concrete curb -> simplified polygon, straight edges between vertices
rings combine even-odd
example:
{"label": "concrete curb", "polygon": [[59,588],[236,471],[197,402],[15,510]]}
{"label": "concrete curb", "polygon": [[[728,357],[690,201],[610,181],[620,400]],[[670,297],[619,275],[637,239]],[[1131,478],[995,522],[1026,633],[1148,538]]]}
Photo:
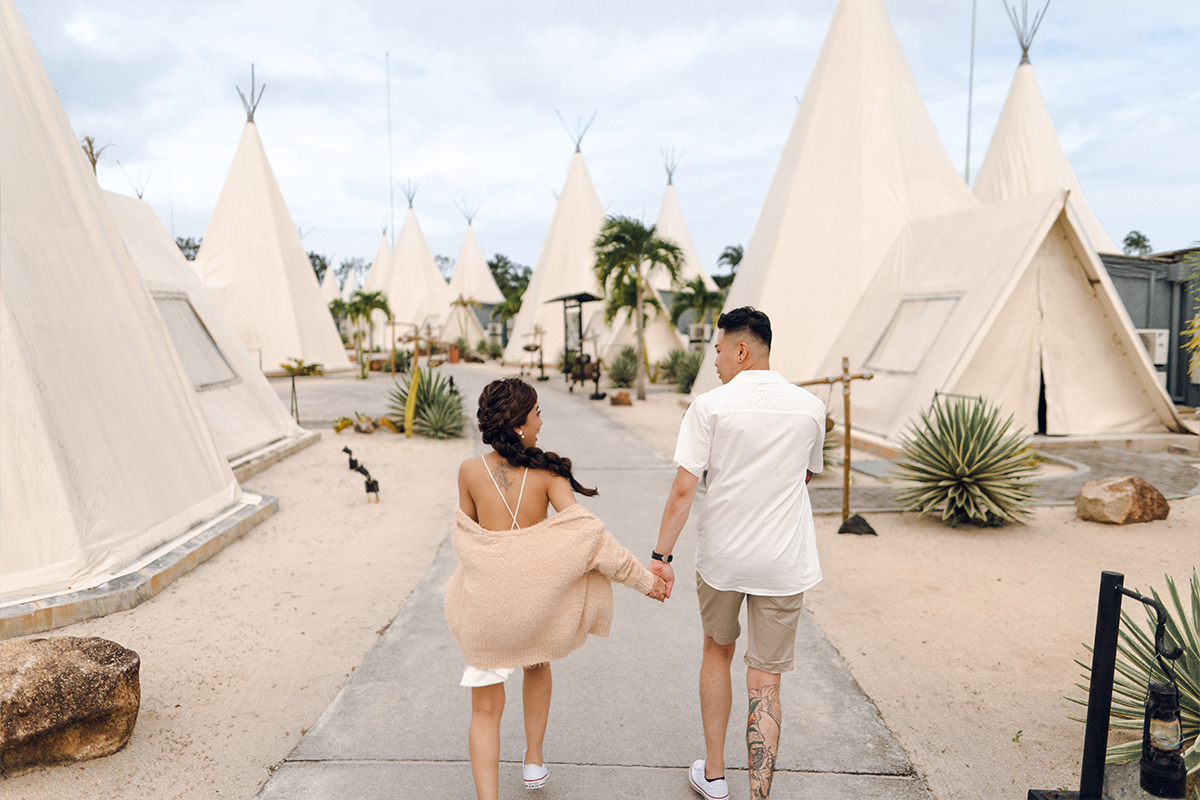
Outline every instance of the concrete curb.
{"label": "concrete curb", "polygon": [[286,458],[316,443],[321,438],[321,432],[304,429],[300,434],[274,443],[265,448],[254,451],[229,464],[238,483],[244,483],[247,479]]}

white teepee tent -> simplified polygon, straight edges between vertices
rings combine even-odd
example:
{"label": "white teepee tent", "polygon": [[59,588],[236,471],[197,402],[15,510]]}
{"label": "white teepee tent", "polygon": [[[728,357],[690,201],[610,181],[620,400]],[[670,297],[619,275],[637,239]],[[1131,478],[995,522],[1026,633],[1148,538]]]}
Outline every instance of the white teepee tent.
{"label": "white teepee tent", "polygon": [[456,298],[460,296],[474,300],[484,305],[493,305],[503,303],[504,297],[495,281],[471,223],[469,223],[449,284],[451,296]]}
{"label": "white teepee tent", "polygon": [[[952,165],[928,113],[881,0],[839,0],[778,167],[724,308],[751,305],[769,314],[773,327],[772,366],[792,381],[815,377],[822,360],[907,219],[968,208],[978,204]],[[694,391],[704,391],[717,385],[710,344]]]}
{"label": "white teepee tent", "polygon": [[327,305],[335,299],[340,299],[341,295],[341,289],[332,268],[328,268],[320,285],[322,301]]}
{"label": "white teepee tent", "polygon": [[94,586],[122,567],[239,502],[241,491],[207,424],[182,366],[175,358],[166,329],[128,256],[114,220],[12,0],[0,0],[0,267],[0,547],[0,599]]}
{"label": "white teepee tent", "polygon": [[[874,372],[873,380],[856,382],[853,391],[853,426],[895,441],[921,409],[929,409],[937,393],[985,397],[1027,431],[1052,434],[1104,434],[1143,431],[1185,431],[1172,403],[1155,378],[1154,370],[1099,258],[1083,232],[1083,224],[1066,191],[1058,190],[986,204],[977,208],[915,220],[902,231],[823,364],[823,373],[837,373],[842,355]],[[840,420],[840,400],[831,409]]]}
{"label": "white teepee tent", "polygon": [[250,352],[260,358],[263,371],[269,375],[285,373],[281,365],[294,358],[321,364],[327,372],[352,369],[308,258],[269,163],[250,112],[232,164],[194,264],[202,282]]}
{"label": "white teepee tent", "polygon": [[974,193],[984,203],[1061,188],[1069,190],[1072,204],[1079,215],[1083,229],[1093,248],[1100,252],[1113,253],[1120,251],[1109,237],[1086,201],[1074,172],[1063,151],[1054,126],[1040,91],[1032,65],[1023,57],[1014,77],[1008,96],[976,178]]}
{"label": "white teepee tent", "polygon": [[[347,303],[351,302],[354,293],[364,288],[363,284],[359,280],[356,270],[350,269],[347,274],[344,281],[341,292],[342,299]],[[381,237],[380,247],[372,266],[371,269],[374,270],[374,264],[379,263],[381,257],[385,264],[390,254],[390,249],[388,248],[386,238]],[[368,280],[370,273],[368,272]]]}
{"label": "white teepee tent", "polygon": [[[545,363],[553,364],[566,344],[562,304],[548,301],[565,295],[590,293],[601,298],[604,294],[595,277],[593,244],[604,223],[605,214],[577,145],[564,186],[560,194],[541,253],[523,297],[521,308],[514,320],[504,359],[508,363],[528,362],[528,354],[522,349],[526,344],[536,343],[535,329],[540,330]],[[584,305],[584,327],[589,328],[588,319],[603,313],[602,303]]]}
{"label": "white teepee tent", "polygon": [[219,447],[229,461],[236,462],[251,453],[306,435],[293,420],[249,353],[196,277],[153,209],[142,200],[104,191],[104,196],[131,258],[167,327],[177,357],[183,366]]}
{"label": "white teepee tent", "polygon": [[434,333],[438,332],[451,301],[450,290],[423,235],[414,210],[410,204],[395,246],[390,255],[388,274],[381,288],[385,293],[397,325],[397,336],[411,334],[415,326],[431,326]]}

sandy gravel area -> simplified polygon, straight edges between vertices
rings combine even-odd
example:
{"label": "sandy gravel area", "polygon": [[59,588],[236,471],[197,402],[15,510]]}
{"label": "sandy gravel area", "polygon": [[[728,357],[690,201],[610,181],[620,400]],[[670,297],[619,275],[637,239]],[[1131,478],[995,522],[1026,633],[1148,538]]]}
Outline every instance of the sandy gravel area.
{"label": "sandy gravel area", "polygon": [[[328,705],[429,568],[438,546],[448,532],[456,499],[456,468],[472,449],[469,439],[440,442],[381,433],[323,432],[321,441],[250,479],[245,487],[279,497],[282,511],[136,609],[54,631],[47,635],[98,636],[115,641],[141,654],[142,707],[130,744],[113,756],[79,763],[31,768],[0,781],[0,793],[6,800],[250,798]],[[341,448],[347,444],[381,483],[381,503],[367,503],[362,476],[349,471]]]}

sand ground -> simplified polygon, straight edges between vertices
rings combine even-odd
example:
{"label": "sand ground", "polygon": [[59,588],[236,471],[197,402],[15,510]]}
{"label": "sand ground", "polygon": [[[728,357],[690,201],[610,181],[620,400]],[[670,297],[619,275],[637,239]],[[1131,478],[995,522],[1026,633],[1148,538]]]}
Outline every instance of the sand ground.
{"label": "sand ground", "polygon": [[[434,442],[393,436],[326,432],[319,443],[251,479],[246,487],[280,497],[282,512],[139,608],[55,631],[52,635],[93,635],[109,638],[141,653],[143,709],[130,745],[108,759],[24,770],[0,782],[5,798],[250,798],[333,697],[424,574],[449,527],[457,463],[472,452],[469,440]],[[818,516],[817,529],[825,580],[809,593],[808,606],[936,796],[944,800],[1021,795],[1028,789],[1076,786],[1083,726],[1068,719],[1080,709],[1063,698],[1083,694],[1074,688],[1093,630],[1099,571],[1124,571],[1127,586],[1164,588],[1164,572],[1183,582],[1200,561],[1200,496],[1174,502],[1169,520],[1120,528],[1076,521],[1072,508],[1040,507],[1029,526],[959,531],[907,514],[870,514],[879,537],[838,536],[839,517]],[[677,394],[659,390],[631,408],[597,404],[669,458],[683,410]],[[366,504],[361,477],[348,471],[341,449],[347,443],[381,482],[383,503]],[[834,471],[814,480],[837,486]]]}

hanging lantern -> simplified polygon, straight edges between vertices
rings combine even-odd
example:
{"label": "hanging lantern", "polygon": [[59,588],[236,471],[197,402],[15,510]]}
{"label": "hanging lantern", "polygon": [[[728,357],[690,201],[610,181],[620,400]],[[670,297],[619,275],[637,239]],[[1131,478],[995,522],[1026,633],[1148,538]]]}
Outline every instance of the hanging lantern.
{"label": "hanging lantern", "polygon": [[1163,684],[1151,682],[1148,687],[1143,735],[1142,756],[1140,762],[1140,785],[1143,790],[1159,798],[1184,798],[1186,789],[1186,771],[1182,756],[1183,739],[1177,688],[1172,674],[1170,683]]}

